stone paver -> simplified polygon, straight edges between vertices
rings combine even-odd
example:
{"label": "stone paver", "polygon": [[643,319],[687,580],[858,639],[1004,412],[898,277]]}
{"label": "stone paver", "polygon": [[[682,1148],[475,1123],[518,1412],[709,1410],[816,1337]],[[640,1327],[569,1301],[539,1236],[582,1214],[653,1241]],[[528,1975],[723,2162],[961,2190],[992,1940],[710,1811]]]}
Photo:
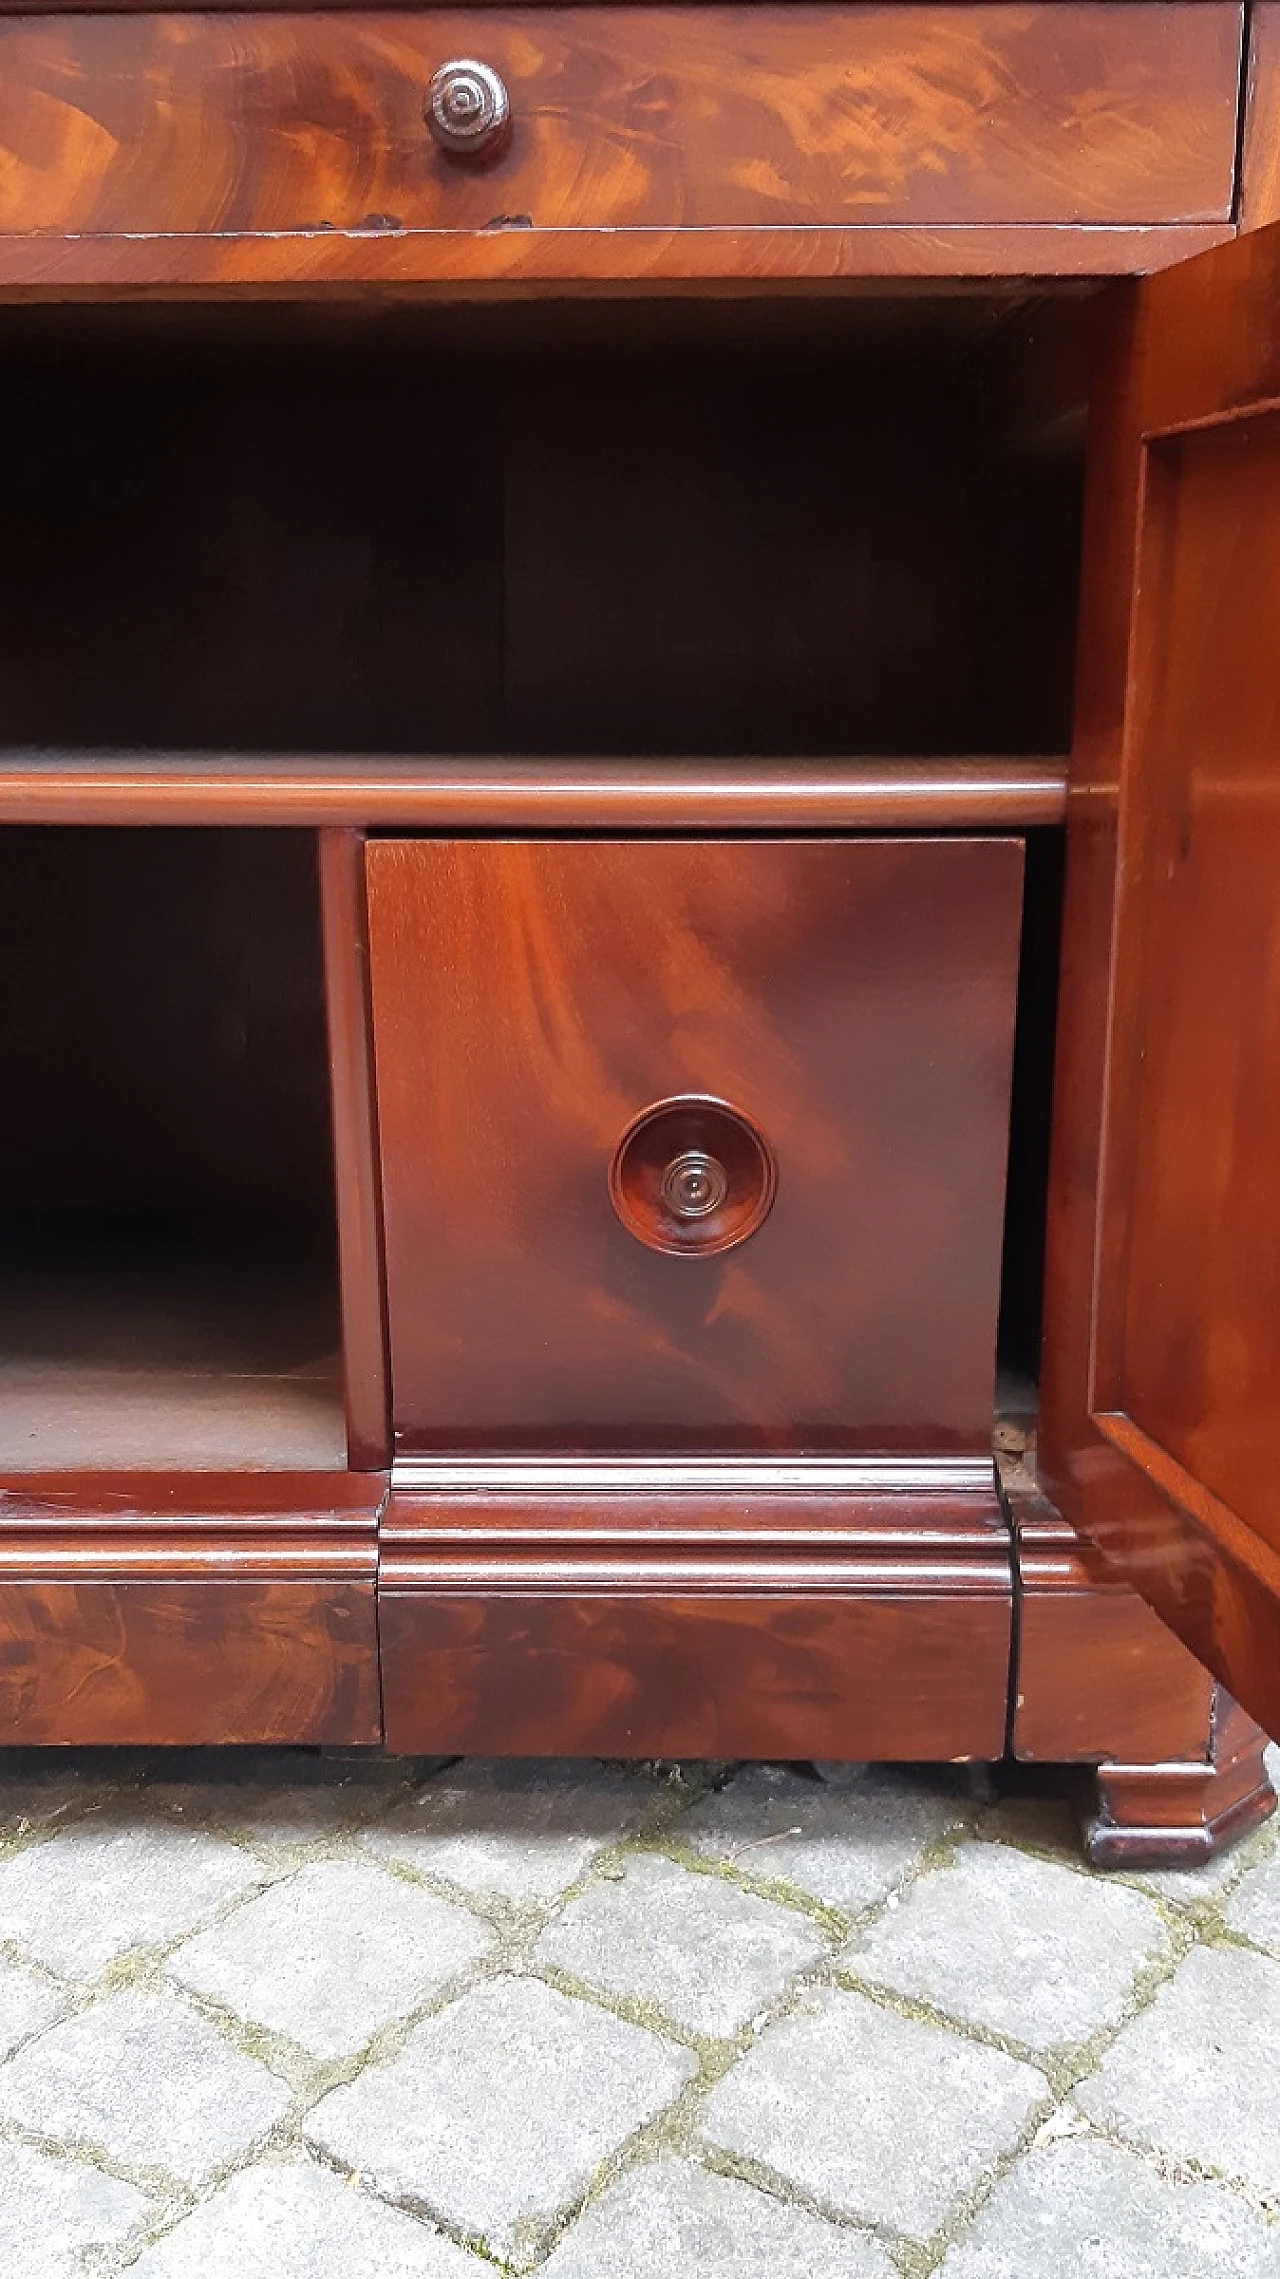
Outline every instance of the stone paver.
{"label": "stone paver", "polygon": [[1048,2090],[1037,2069],[950,2032],[893,2014],[857,1994],[825,1993],[802,2014],[775,2024],[711,2093],[703,2125],[708,2143],[763,2165],[826,2208],[865,2222],[887,2225],[917,2240],[931,2236],[960,2196],[973,2190],[999,2156],[1012,2148]]}
{"label": "stone paver", "polygon": [[1280,1850],[1273,1850],[1269,1856],[1245,1874],[1224,1912],[1226,1924],[1280,1958]]}
{"label": "stone paver", "polygon": [[1169,1937],[1154,1906],[1136,1891],[1084,1877],[1071,1869],[991,1845],[974,1845],[918,1884],[848,1951],[848,1966],[859,1977],[927,2001],[952,2017],[977,2023],[1042,2052],[1084,2040],[1105,2024],[1119,2021],[1139,1969],[1169,1953]]}
{"label": "stone paver", "polygon": [[493,2270],[414,2218],[378,2203],[313,2163],[263,2166],[237,2175],[131,2267],[132,2279],[485,2279]]}
{"label": "stone paver", "polygon": [[782,2203],[740,2181],[712,2174],[688,2162],[666,2160],[624,2177],[589,2209],[541,2268],[542,2279],[684,2279],[895,2279],[895,2267],[881,2246]]}
{"label": "stone paver", "polygon": [[18,2052],[0,2072],[0,2118],[66,2145],[99,2146],[118,2164],[141,2170],[162,2169],[191,2184],[200,2183],[266,2135],[290,2102],[284,2086],[262,2066],[236,2050],[177,1994],[129,1989],[57,2025]]}
{"label": "stone paver", "polygon": [[126,2239],[146,2218],[150,2203],[133,2185],[106,2175],[99,2169],[14,2143],[0,2145],[0,2269],[15,2279],[86,2279],[86,2253],[105,2249]]}
{"label": "stone paver", "polygon": [[415,2028],[399,2057],[329,2094],[311,2114],[306,2131],[317,2147],[373,2180],[379,2191],[425,2209],[520,2268],[535,2259],[545,2228],[576,2202],[600,2163],[673,2100],[696,2068],[692,2056],[647,2031],[533,1981],[507,1977],[482,1988]]}
{"label": "stone paver", "polygon": [[755,1766],[743,1771],[728,1788],[706,1799],[677,1824],[676,1839],[755,1878],[779,1880],[837,1908],[854,1913],[885,1897],[915,1865],[926,1847],[966,1818],[968,1807],[944,1772],[915,1774],[891,1768],[848,1767],[832,1771],[820,1782],[775,1767]]}
{"label": "stone paver", "polygon": [[260,1881],[261,1869],[243,1852],[220,1837],[142,1816],[142,1806],[91,1814],[0,1862],[0,1939],[12,1941],[56,1972],[88,1979],[131,1948],[166,1944]]}
{"label": "stone paver", "polygon": [[632,1832],[655,1810],[657,1791],[645,1778],[589,1764],[474,1760],[439,1775],[362,1839],[373,1852],[473,1892],[512,1903],[545,1903],[575,1882],[596,1852]]}
{"label": "stone paver", "polygon": [[146,1795],[167,1813],[187,1823],[226,1830],[259,1847],[292,1849],[336,1837],[380,1814],[403,1794],[413,1768],[403,1760],[389,1759],[353,1765],[340,1760],[299,1757],[280,1752],[253,1751],[249,1763],[232,1777],[213,1777],[197,1762],[181,1780],[168,1771],[148,1783]]}
{"label": "stone paver", "polygon": [[941,2266],[940,2279],[1211,2279],[1259,2279],[1280,2269],[1280,2248],[1271,2229],[1230,2193],[1212,2184],[1168,2181],[1136,2155],[1095,2139],[1033,2149],[1000,2181],[962,2242],[950,2249]]}
{"label": "stone paver", "polygon": [[412,2012],[490,1949],[493,1937],[473,1915],[368,1863],[350,1860],[314,1862],[237,1910],[231,1917],[185,1944],[169,1964],[169,1974],[186,1987],[226,2005],[240,2016],[295,2041],[318,2058],[336,2059],[359,2050],[379,2028]]}
{"label": "stone paver", "polygon": [[651,2003],[689,2032],[712,2037],[730,2035],[742,2027],[796,1975],[829,1953],[829,1943],[807,1919],[708,1875],[682,1869],[661,1857],[632,1858],[621,1882],[606,1882],[581,1895],[540,1937],[535,1956],[591,1986]]}
{"label": "stone paver", "polygon": [[[656,1766],[398,1760],[261,1750],[0,1755],[0,2276],[30,2279],[481,2279],[496,2268],[569,2279],[883,2279],[917,2268],[960,2279],[1280,2279],[1280,1831],[1273,1825],[1205,1871],[1105,1877],[1087,1872],[1053,1778],[983,1805],[955,1769],[727,1767],[697,1805]],[[1062,2089],[1057,2052],[1090,2052],[1074,2089]]]}
{"label": "stone paver", "polygon": [[67,1751],[23,1749],[0,1752],[0,1840],[18,1839],[96,1803],[114,1784],[100,1772],[101,1752],[77,1752],[69,1763]]}
{"label": "stone paver", "polygon": [[1242,1949],[1195,1948],[1149,2008],[1121,2033],[1094,2074],[1075,2091],[1082,2110],[1126,2139],[1182,2160],[1194,2160],[1269,2193],[1280,2191],[1280,2072],[1275,2059],[1280,2040],[1280,1963]]}
{"label": "stone paver", "polygon": [[67,1997],[53,1982],[22,1966],[0,1958],[0,2059],[8,2056],[32,2034],[46,2027],[66,2005]]}

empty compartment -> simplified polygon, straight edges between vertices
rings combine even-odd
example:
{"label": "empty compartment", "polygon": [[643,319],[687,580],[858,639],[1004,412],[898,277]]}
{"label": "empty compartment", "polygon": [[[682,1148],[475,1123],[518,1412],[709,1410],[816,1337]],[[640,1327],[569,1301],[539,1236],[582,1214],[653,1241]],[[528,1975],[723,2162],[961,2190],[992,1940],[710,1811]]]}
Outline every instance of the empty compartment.
{"label": "empty compartment", "polygon": [[343,1467],[345,1454],[329,1096],[315,846],[302,832],[10,829],[0,832],[0,1039],[10,1105],[0,1127],[0,1471]]}
{"label": "empty compartment", "polygon": [[1069,739],[1082,438],[1044,382],[1076,367],[1089,301],[1003,291],[708,303],[668,300],[371,309],[289,306],[0,309],[0,416],[20,443],[0,471],[0,506],[8,540],[0,570],[0,694],[8,744],[245,752],[919,756],[1064,751]]}

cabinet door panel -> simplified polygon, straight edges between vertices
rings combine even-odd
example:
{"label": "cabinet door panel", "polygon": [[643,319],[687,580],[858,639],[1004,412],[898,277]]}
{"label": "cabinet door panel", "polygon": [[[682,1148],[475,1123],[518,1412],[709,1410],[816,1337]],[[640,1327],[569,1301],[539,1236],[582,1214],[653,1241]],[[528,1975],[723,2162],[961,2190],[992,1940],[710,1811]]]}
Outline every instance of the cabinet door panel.
{"label": "cabinet door panel", "polygon": [[1076,748],[1070,804],[1066,956],[1047,1308],[1043,1464],[1050,1491],[1262,1723],[1280,1731],[1280,686],[1280,332],[1280,230],[1268,230],[1137,290],[1119,317],[1095,440]]}
{"label": "cabinet door panel", "polygon": [[[985,1449],[989,1443],[1022,859],[1018,840],[373,842],[368,849],[372,991],[384,1191],[393,1400],[397,1449]],[[728,1188],[721,1211],[667,1191],[702,1149]],[[772,1160],[772,1207],[756,1213],[758,1167],[715,1102],[748,1120]]]}

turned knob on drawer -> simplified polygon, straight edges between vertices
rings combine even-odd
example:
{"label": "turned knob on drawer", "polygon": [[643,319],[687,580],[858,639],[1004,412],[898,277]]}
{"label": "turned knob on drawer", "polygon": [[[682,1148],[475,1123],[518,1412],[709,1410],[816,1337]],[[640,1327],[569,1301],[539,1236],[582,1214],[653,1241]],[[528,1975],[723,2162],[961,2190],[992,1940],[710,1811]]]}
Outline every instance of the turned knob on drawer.
{"label": "turned knob on drawer", "polygon": [[455,59],[444,64],[433,76],[428,91],[425,115],[436,144],[453,156],[489,159],[500,152],[509,138],[511,123],[510,98],[501,76],[485,63],[470,59]]}

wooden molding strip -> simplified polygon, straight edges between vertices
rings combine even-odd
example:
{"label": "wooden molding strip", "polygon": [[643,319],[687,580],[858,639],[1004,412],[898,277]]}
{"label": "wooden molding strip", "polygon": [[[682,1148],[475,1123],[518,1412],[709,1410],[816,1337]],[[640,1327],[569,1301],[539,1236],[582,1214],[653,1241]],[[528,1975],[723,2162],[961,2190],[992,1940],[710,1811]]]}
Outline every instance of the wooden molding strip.
{"label": "wooden molding strip", "polygon": [[375,830],[530,832],[668,830],[824,831],[854,829],[1026,828],[1062,822],[1066,809],[1066,759],[1044,756],[937,759],[583,759],[191,754],[0,749],[0,823],[347,826]]}
{"label": "wooden molding strip", "polygon": [[907,225],[686,228],[501,228],[471,233],[445,230],[291,230],[262,234],[0,235],[0,297],[65,299],[78,292],[189,298],[295,294],[303,298],[378,285],[430,294],[520,287],[627,291],[687,284],[711,291],[817,286],[857,290],[865,279],[1101,277],[1151,274],[1237,235],[1226,220],[1205,223]]}
{"label": "wooden molding strip", "polygon": [[378,1521],[386,1495],[386,1475],[374,1473],[218,1473],[122,1474],[83,1472],[0,1476],[0,1578],[135,1579],[229,1582],[248,1579],[372,1581],[376,1570]]}

